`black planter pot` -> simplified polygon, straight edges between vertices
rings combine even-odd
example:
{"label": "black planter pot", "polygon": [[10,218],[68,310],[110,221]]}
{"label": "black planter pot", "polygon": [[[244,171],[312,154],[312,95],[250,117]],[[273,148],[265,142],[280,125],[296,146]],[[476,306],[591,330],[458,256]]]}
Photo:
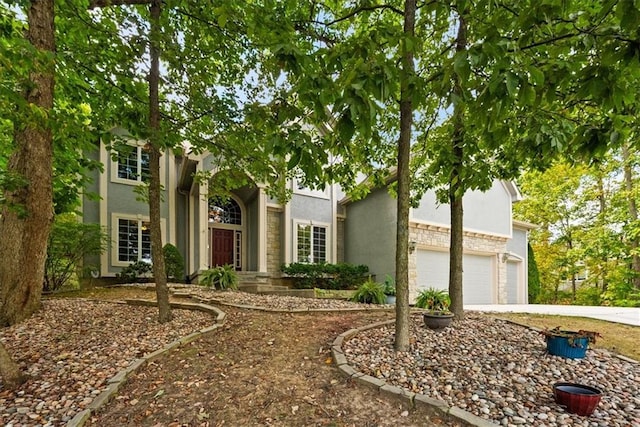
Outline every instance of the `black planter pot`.
{"label": "black planter pot", "polygon": [[425,325],[429,328],[433,330],[438,330],[443,329],[449,326],[454,317],[454,313],[433,312],[428,313],[423,313],[423,318]]}

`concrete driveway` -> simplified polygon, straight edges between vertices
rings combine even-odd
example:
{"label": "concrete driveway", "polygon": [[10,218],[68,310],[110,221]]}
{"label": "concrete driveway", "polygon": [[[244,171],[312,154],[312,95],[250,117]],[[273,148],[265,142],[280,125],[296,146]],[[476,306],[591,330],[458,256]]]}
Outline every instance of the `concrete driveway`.
{"label": "concrete driveway", "polygon": [[640,326],[640,308],[614,307],[590,306],[556,305],[544,305],[532,304],[528,305],[510,304],[503,304],[501,305],[464,305],[465,310],[492,312],[505,312],[526,313],[545,314],[593,318],[603,320],[635,326]]}

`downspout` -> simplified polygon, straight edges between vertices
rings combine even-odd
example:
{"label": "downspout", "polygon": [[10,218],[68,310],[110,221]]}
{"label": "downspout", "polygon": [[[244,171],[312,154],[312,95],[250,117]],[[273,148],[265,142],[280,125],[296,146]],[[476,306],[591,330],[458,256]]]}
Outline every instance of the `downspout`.
{"label": "downspout", "polygon": [[189,224],[191,220],[190,213],[189,192],[181,189],[178,185],[178,194],[184,197],[186,213],[186,227],[187,229],[185,241],[185,279],[186,283],[191,284],[191,275],[189,271],[190,259],[190,241]]}

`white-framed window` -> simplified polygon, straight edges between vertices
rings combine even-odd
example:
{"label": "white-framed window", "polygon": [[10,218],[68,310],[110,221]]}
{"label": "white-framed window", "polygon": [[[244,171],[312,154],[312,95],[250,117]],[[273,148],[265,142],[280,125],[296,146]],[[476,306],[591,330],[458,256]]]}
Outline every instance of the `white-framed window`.
{"label": "white-framed window", "polygon": [[[113,266],[124,267],[138,261],[152,262],[151,253],[151,245],[150,222],[149,218],[141,215],[137,215],[118,213],[111,213],[111,235],[113,243],[111,253],[111,263]],[[161,221],[161,232],[164,240],[166,224],[164,217]]]}
{"label": "white-framed window", "polygon": [[213,197],[209,199],[208,205],[209,213],[208,221],[210,224],[215,223],[238,225],[242,225],[242,211],[240,206],[236,200],[232,198],[226,200],[218,197]]}
{"label": "white-framed window", "polygon": [[151,245],[150,226],[149,222],[137,219],[117,218],[117,233],[118,237],[117,242],[117,258],[119,262],[130,263],[140,261],[144,261],[151,262]]}
{"label": "white-framed window", "polygon": [[326,199],[330,199],[330,186],[325,186],[325,188],[321,190],[313,189],[307,187],[303,184],[301,179],[297,178],[293,178],[293,193],[303,195],[320,198]]}
{"label": "white-framed window", "polygon": [[329,225],[308,222],[294,221],[294,262],[309,263],[322,263],[329,261]]}
{"label": "white-framed window", "polygon": [[112,162],[112,181],[117,182],[136,185],[148,181],[150,177],[149,163],[149,152],[140,144],[135,145],[131,145],[118,152],[115,158]]}

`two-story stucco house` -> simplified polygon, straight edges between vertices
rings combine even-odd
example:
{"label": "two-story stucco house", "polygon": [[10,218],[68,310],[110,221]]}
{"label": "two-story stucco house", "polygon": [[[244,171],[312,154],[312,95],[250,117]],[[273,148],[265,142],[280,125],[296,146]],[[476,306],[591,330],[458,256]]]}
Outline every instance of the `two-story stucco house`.
{"label": "two-story stucco house", "polygon": [[[328,186],[324,191],[310,190],[290,181],[292,197],[285,205],[268,196],[263,185],[254,182],[232,191],[231,198],[223,201],[209,197],[208,185],[194,180],[194,174],[201,171],[220,172],[209,154],[178,156],[168,151],[161,159],[161,176],[163,195],[161,210],[163,242],[174,244],[185,258],[187,280],[194,280],[200,272],[216,265],[231,264],[244,277],[275,283],[281,277],[280,265],[295,262],[348,262],[368,265],[372,274],[379,278],[394,274],[395,202],[384,189],[375,190],[363,200],[351,202],[344,198],[337,185]],[[526,303],[526,256],[527,228],[512,221],[511,205],[518,197],[517,189],[509,183],[497,182],[487,193],[472,193],[465,197],[465,302]],[[105,278],[114,277],[122,268],[137,260],[150,260],[151,254],[147,203],[136,200],[135,187],[140,185],[148,168],[148,158],[141,143],[132,142],[133,150],[114,158],[102,142],[91,155],[104,164],[104,171],[97,174],[88,190],[99,195],[101,200],[83,199],[83,221],[98,223],[106,229],[111,239],[111,245],[101,257],[86,261],[95,267],[94,275]],[[420,208],[412,210],[411,237],[416,249],[410,253],[410,284],[413,297],[424,286],[446,287],[448,232],[447,206],[437,206],[431,192],[424,197]]]}

